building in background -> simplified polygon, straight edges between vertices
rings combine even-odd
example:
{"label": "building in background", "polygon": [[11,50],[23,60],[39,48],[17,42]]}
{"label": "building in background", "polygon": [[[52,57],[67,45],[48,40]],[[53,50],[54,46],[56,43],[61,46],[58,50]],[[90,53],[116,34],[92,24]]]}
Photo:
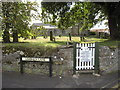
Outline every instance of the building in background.
{"label": "building in background", "polygon": [[101,38],[109,38],[110,34],[109,29],[107,28],[105,29],[92,29],[89,31],[95,33],[96,37]]}
{"label": "building in background", "polygon": [[[68,36],[69,34],[70,32],[72,36],[77,36],[81,35],[81,33],[79,29],[80,29],[80,25],[79,27],[77,24],[73,26],[68,28],[69,29],[63,30],[59,29],[57,26],[49,24],[45,24],[41,22],[37,23],[33,23],[32,25],[32,29],[35,29],[40,26],[43,26],[46,30],[48,37],[50,35],[50,31],[52,31],[54,36],[60,36],[58,35],[63,36]],[[85,36],[89,36],[89,35],[90,32],[94,32],[98,38],[99,37],[100,37],[104,35],[105,36],[110,34],[108,27],[107,27],[104,25],[98,25],[100,24],[96,25],[92,28],[90,30],[86,30],[82,32]]]}
{"label": "building in background", "polygon": [[37,27],[42,26],[46,29],[47,35],[50,35],[50,31],[52,31],[54,36],[59,36],[60,35],[65,36],[69,34],[71,32],[68,30],[62,30],[57,27],[57,26],[49,24],[39,23],[33,23],[32,25],[32,29],[36,29]]}

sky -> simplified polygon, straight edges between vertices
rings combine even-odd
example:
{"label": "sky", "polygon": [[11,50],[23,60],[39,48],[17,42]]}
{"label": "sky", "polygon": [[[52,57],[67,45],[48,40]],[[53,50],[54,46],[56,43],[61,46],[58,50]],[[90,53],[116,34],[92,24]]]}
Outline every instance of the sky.
{"label": "sky", "polygon": [[109,20],[106,20],[102,21],[102,22],[97,24],[90,29],[105,29],[109,27],[103,24],[107,21]]}
{"label": "sky", "polygon": [[[109,27],[103,24],[108,20],[105,20],[103,21],[102,22],[97,24],[90,29],[105,29]],[[27,0],[27,1],[31,1],[31,2],[35,1],[39,4],[39,8],[38,9],[39,13],[41,13],[41,1],[43,0]],[[43,22],[39,20],[35,20],[33,18],[31,24],[34,23],[41,23]],[[34,13],[36,12],[31,12]],[[26,1],[26,0],[25,0],[25,1]]]}

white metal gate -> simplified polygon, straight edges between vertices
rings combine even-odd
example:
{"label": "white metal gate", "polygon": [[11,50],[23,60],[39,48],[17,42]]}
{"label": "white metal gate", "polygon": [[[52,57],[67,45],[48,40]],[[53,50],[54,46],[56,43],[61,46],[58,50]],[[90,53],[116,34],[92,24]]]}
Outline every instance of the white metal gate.
{"label": "white metal gate", "polygon": [[95,43],[77,43],[76,46],[76,68],[75,66],[76,70],[81,70],[94,69],[95,63]]}

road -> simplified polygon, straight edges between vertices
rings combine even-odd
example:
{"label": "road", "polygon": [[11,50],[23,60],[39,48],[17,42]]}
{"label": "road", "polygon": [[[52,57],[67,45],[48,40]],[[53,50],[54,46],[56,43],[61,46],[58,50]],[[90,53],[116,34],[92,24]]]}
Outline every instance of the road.
{"label": "road", "polygon": [[36,74],[24,74],[22,75],[18,72],[3,72],[2,75],[2,88],[111,88],[115,86],[116,85],[118,85],[118,81],[119,79],[117,71],[116,73],[106,74],[108,75],[102,75],[98,77],[91,74],[82,74],[78,76],[80,77],[76,77],[70,76],[59,78],[61,77],[53,77],[51,78],[47,76],[43,76]]}

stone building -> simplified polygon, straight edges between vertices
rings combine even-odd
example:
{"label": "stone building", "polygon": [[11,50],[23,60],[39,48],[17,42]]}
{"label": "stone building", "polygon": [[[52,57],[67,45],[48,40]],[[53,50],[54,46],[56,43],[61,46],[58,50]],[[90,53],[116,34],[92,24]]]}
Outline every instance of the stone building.
{"label": "stone building", "polygon": [[[67,28],[69,29],[63,30],[59,29],[57,26],[49,24],[39,23],[33,23],[32,28],[34,29],[40,26],[42,26],[46,29],[47,33],[48,36],[50,33],[50,31],[52,31],[54,36],[59,36],[60,35],[64,36],[68,36],[70,32],[72,36],[79,36],[81,32],[79,30],[80,27],[78,25],[74,25],[74,26]],[[88,31],[84,31],[81,33],[85,33],[83,34],[88,35]]]}
{"label": "stone building", "polygon": [[67,30],[62,30],[57,27],[57,26],[49,24],[39,23],[33,23],[32,28],[32,29],[36,29],[37,27],[42,26],[46,29],[47,35],[50,35],[50,31],[52,31],[54,36],[59,36],[60,35],[65,36],[69,34],[70,33],[69,29]]}
{"label": "stone building", "polygon": [[110,36],[110,33],[108,28],[104,29],[91,29],[90,32],[95,32],[96,36],[100,38],[102,37],[106,38]]}

